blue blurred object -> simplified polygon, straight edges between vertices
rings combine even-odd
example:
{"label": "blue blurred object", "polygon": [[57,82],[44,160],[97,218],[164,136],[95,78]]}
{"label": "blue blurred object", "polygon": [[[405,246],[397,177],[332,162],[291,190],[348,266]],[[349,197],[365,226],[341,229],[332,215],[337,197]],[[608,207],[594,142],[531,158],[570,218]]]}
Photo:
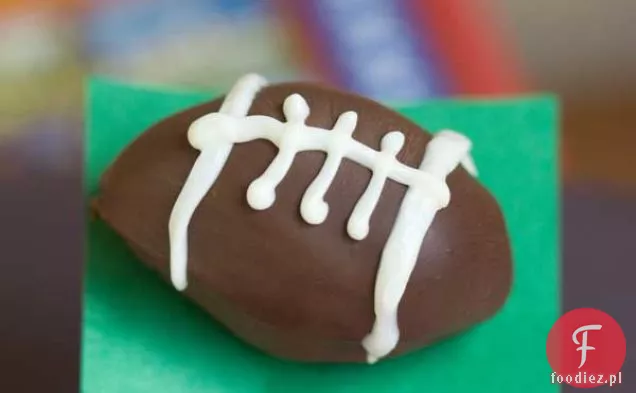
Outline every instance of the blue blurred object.
{"label": "blue blurred object", "polygon": [[306,16],[316,19],[323,39],[333,51],[330,55],[341,80],[345,86],[361,94],[378,99],[394,101],[407,101],[445,94],[444,80],[428,47],[427,38],[413,31],[413,23],[410,23],[407,10],[402,3],[391,0],[308,0],[303,3],[311,10]]}
{"label": "blue blurred object", "polygon": [[141,83],[157,83],[173,85],[222,88],[244,73],[257,71],[273,80],[295,78],[299,72],[291,60],[288,37],[269,1],[251,0],[230,1],[182,0],[164,0],[156,1],[139,0],[132,2],[121,2],[96,6],[91,9],[83,23],[84,35],[84,54],[90,59],[92,72]]}
{"label": "blue blurred object", "polygon": [[256,17],[264,12],[265,2],[257,0],[219,0],[215,1],[203,0],[157,0],[152,2],[140,1],[128,2],[94,7],[84,22],[85,44],[85,49],[90,56],[118,56],[146,50],[151,46],[158,45],[164,40],[182,32],[194,29],[203,25],[212,25],[221,19],[248,19]]}

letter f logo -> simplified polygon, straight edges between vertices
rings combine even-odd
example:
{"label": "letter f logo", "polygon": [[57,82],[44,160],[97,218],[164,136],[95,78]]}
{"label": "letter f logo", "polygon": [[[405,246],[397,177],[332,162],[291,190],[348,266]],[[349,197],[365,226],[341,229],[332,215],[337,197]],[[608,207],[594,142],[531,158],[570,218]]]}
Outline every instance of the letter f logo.
{"label": "letter f logo", "polygon": [[[580,345],[576,350],[581,352],[581,361],[578,367],[580,369],[585,364],[586,360],[587,350],[594,350],[597,348],[587,345],[588,339],[588,331],[593,330],[601,330],[602,325],[598,324],[599,325],[588,325],[582,326],[577,329],[573,332],[572,339],[575,344]],[[582,339],[580,343],[577,338],[578,334],[582,332]]]}

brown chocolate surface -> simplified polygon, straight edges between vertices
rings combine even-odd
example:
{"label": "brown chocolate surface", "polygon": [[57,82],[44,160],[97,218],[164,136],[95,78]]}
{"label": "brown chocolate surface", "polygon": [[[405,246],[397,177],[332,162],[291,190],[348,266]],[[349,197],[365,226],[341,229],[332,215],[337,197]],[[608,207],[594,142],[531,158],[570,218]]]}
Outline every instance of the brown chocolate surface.
{"label": "brown chocolate surface", "polygon": [[[301,197],[323,164],[325,153],[305,152],[298,154],[288,174],[277,189],[277,200],[268,211],[251,210],[246,201],[247,186],[266,169],[278,151],[268,141],[256,141],[235,146],[223,171],[194,214],[189,229],[188,295],[236,334],[273,355],[300,360],[323,361],[365,361],[366,356],[360,342],[372,327],[374,282],[381,254],[407,188],[389,180],[372,217],[368,238],[354,242],[346,233],[347,219],[370,179],[371,171],[345,159],[325,198],[331,209],[324,224],[313,226],[304,222],[299,213]],[[503,218],[494,198],[462,168],[457,168],[448,178],[452,203],[437,215],[423,243],[417,263],[399,308],[400,343],[391,356],[419,348],[492,316],[503,305],[511,284],[511,256]],[[96,205],[99,216],[117,231],[143,261],[169,279],[168,222],[172,207],[199,152],[190,146],[185,135],[192,121],[219,108],[221,99],[177,114],[152,127],[126,149],[104,175]],[[377,150],[382,136],[391,130],[401,130],[407,139],[398,159],[409,166],[418,167],[431,136],[409,120],[375,102],[357,96],[314,85],[294,83],[269,86],[258,94],[249,114],[268,115],[284,121],[281,104],[290,93],[299,93],[308,101],[311,112],[307,124],[330,129],[340,114],[353,109],[360,117],[353,138]]]}

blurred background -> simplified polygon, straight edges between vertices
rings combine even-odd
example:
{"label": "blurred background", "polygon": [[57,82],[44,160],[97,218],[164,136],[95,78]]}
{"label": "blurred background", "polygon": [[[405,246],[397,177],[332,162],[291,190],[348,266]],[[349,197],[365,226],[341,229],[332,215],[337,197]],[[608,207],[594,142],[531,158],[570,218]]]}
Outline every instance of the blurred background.
{"label": "blurred background", "polygon": [[[0,220],[13,217],[16,223],[35,222],[38,215],[64,214],[50,205],[71,207],[79,196],[78,180],[81,157],[83,77],[93,72],[132,82],[202,88],[225,87],[246,71],[259,71],[272,80],[304,79],[319,80],[381,100],[399,101],[466,96],[498,97],[533,92],[557,93],[562,103],[564,240],[564,308],[591,306],[613,313],[626,331],[636,332],[636,316],[626,313],[636,300],[630,277],[636,277],[634,233],[636,215],[636,53],[634,49],[636,1],[628,0],[111,0],[0,0],[0,193],[8,208],[0,212]],[[27,218],[9,215],[20,203],[41,206]],[[63,216],[52,224],[65,223]]]}
{"label": "blurred background", "polygon": [[72,141],[81,136],[82,77],[89,73],[99,73],[134,82],[200,87],[224,87],[244,72],[257,70],[272,79],[312,79],[331,83],[382,100],[395,101],[467,95],[502,95],[541,91],[557,93],[563,102],[564,165],[566,180],[629,195],[636,187],[633,147],[636,113],[636,56],[634,49],[636,3],[630,0],[593,1],[549,0],[143,0],[0,0],[0,146],[13,145],[12,153],[3,153],[1,171],[8,172],[22,165],[64,170],[71,163],[67,149],[78,148]]}

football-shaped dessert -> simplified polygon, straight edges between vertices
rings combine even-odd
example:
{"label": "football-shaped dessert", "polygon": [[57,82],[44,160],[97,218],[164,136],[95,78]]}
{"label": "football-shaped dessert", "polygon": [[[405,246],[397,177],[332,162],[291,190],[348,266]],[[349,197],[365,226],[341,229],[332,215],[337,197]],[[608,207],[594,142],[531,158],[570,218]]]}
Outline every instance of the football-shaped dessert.
{"label": "football-shaped dessert", "polygon": [[459,133],[444,130],[432,136],[401,115],[369,99],[313,84],[289,83],[269,86],[260,76],[249,75],[239,80],[227,96],[171,116],[147,130],[119,156],[103,176],[95,205],[98,215],[120,234],[142,261],[158,272],[238,336],[274,356],[305,361],[368,362],[418,349],[489,318],[503,305],[511,285],[511,256],[504,221],[496,201],[475,178],[476,170],[470,156],[471,141]]}

